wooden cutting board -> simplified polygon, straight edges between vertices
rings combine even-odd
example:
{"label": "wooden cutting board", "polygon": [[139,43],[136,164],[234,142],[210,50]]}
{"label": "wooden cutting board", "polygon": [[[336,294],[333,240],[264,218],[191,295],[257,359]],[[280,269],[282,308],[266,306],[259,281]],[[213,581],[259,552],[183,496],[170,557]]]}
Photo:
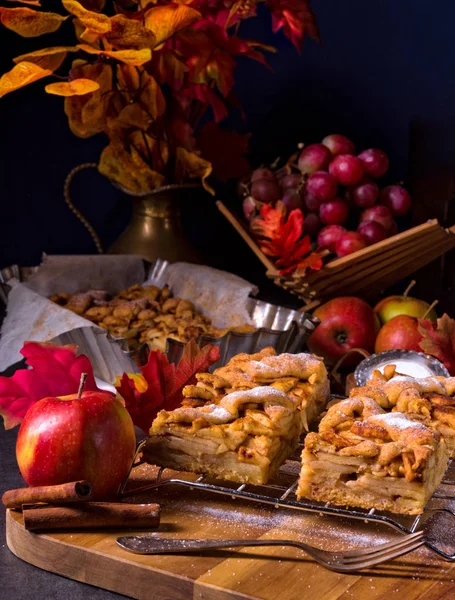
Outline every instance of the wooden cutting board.
{"label": "wooden cutting board", "polygon": [[[181,600],[301,600],[305,598],[331,600],[372,599],[441,600],[455,597],[455,564],[443,561],[428,549],[422,548],[397,560],[357,574],[343,575],[322,568],[296,549],[279,547],[213,551],[201,554],[151,556],[134,555],[116,545],[117,536],[142,533],[138,531],[63,532],[46,534],[35,534],[25,530],[20,513],[8,511],[6,522],[8,547],[18,557],[45,570],[138,599]],[[171,486],[134,496],[134,501],[160,502],[162,510],[161,526],[156,530],[149,530],[148,534],[154,536],[198,538],[250,538],[295,539],[328,549],[344,549],[369,546],[393,539],[397,534],[387,527],[350,521],[259,505],[176,486]],[[156,468],[144,465],[134,470],[133,486],[155,480]],[[449,524],[441,523],[438,527],[447,534]]]}

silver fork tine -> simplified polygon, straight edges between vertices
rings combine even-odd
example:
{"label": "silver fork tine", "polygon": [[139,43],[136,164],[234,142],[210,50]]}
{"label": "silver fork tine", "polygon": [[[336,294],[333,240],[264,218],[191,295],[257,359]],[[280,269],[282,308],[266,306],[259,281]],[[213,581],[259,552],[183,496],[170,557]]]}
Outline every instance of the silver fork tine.
{"label": "silver fork tine", "polygon": [[425,542],[424,539],[417,539],[410,545],[397,549],[393,552],[369,558],[364,561],[360,561],[355,563],[332,565],[333,570],[341,570],[345,572],[350,571],[355,571],[380,564],[386,562],[403,555],[411,552],[422,546]]}
{"label": "silver fork tine", "polygon": [[343,557],[347,559],[347,562],[352,559],[354,560],[358,557],[362,557],[373,556],[377,554],[381,554],[385,551],[397,549],[410,543],[414,540],[422,539],[423,531],[420,531],[414,534],[409,534],[404,536],[400,539],[389,542],[368,548],[363,548],[341,553]]}

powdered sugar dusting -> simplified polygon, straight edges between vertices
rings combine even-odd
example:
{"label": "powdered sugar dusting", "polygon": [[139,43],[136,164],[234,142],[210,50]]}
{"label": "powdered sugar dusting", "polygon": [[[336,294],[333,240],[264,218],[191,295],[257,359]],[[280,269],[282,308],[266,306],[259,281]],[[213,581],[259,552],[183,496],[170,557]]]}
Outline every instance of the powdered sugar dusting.
{"label": "powdered sugar dusting", "polygon": [[397,412],[393,413],[387,413],[373,416],[369,417],[369,421],[379,425],[394,427],[401,430],[411,429],[422,430],[428,429],[420,423],[413,421],[409,418],[403,413]]}
{"label": "powdered sugar dusting", "polygon": [[266,399],[267,400],[273,399],[278,401],[281,400],[287,400],[288,396],[285,392],[269,386],[260,386],[247,390],[242,390],[228,394],[221,400],[222,404],[226,401],[233,402],[242,401],[249,402],[253,402]]}

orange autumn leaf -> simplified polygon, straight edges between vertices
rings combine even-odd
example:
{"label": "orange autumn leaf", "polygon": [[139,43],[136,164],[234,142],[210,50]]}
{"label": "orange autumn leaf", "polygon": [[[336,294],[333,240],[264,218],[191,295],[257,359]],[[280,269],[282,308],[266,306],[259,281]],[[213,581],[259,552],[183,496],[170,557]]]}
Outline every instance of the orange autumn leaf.
{"label": "orange autumn leaf", "polygon": [[118,49],[129,49],[140,50],[144,48],[154,48],[156,44],[155,35],[142,24],[142,22],[129,18],[121,14],[113,16],[110,20],[110,30],[105,36],[107,41],[114,47]]}
{"label": "orange autumn leaf", "polygon": [[152,76],[144,72],[142,76],[143,85],[138,98],[140,103],[150,114],[155,119],[163,115],[166,108],[166,102],[160,87]]}
{"label": "orange autumn leaf", "polygon": [[152,124],[152,119],[138,102],[130,104],[124,107],[118,116],[115,120],[115,123],[122,128],[136,128],[144,131]]}
{"label": "orange autumn leaf", "polygon": [[36,64],[45,69],[53,71],[57,70],[61,65],[69,52],[73,52],[77,50],[77,47],[67,46],[61,46],[57,47],[52,47],[46,48],[25,54],[18,56],[12,60],[17,64],[23,61],[25,61]]}
{"label": "orange autumn leaf", "polygon": [[78,48],[90,54],[107,56],[124,63],[133,66],[140,66],[151,60],[152,51],[148,48],[144,48],[140,50],[135,50],[131,49],[127,50],[100,50],[86,44],[79,44]]}
{"label": "orange autumn leaf", "polygon": [[215,193],[212,187],[206,181],[209,176],[212,172],[212,164],[202,158],[196,153],[188,151],[182,147],[178,147],[176,150],[176,166],[178,175],[184,179],[185,177],[194,178],[199,178],[202,180],[202,184],[205,190],[214,195]]}
{"label": "orange autumn leaf", "polygon": [[68,12],[77,17],[82,24],[88,29],[97,34],[104,34],[110,31],[111,27],[110,20],[108,16],[88,10],[75,0],[62,0],[63,6]]}
{"label": "orange autumn leaf", "polygon": [[101,12],[106,4],[106,0],[81,0],[80,3],[82,6],[88,10],[96,12]]}
{"label": "orange autumn leaf", "polygon": [[26,7],[10,8],[6,8],[0,7],[0,22],[7,28],[24,37],[37,37],[47,33],[55,32],[68,17],[64,17],[55,13],[49,12],[39,12]]}
{"label": "orange autumn leaf", "polygon": [[106,108],[110,100],[107,91],[112,88],[112,69],[111,65],[99,62],[92,64],[88,64],[76,65],[74,60],[71,72],[73,79],[85,78],[95,81],[99,84],[99,89],[90,95],[66,97],[64,105],[65,113],[67,115],[70,128],[73,133],[79,137],[83,138],[87,138],[103,131],[106,124]]}
{"label": "orange autumn leaf", "polygon": [[8,2],[12,2],[34,6],[41,7],[41,3],[40,0],[7,0]]}
{"label": "orange autumn leaf", "polygon": [[52,71],[42,68],[38,65],[24,61],[17,65],[10,71],[4,74],[0,79],[0,97],[1,97],[10,92],[14,91],[38,80],[52,74]]}
{"label": "orange autumn leaf", "polygon": [[199,12],[188,6],[181,4],[168,4],[170,5],[157,6],[149,10],[145,14],[145,26],[152,31],[156,39],[156,46],[159,46],[172,36],[177,32],[203,17]]}
{"label": "orange autumn leaf", "polygon": [[123,188],[135,193],[145,193],[164,184],[164,177],[159,173],[151,169],[141,158],[136,152],[134,157],[118,144],[111,143],[102,152],[98,168],[99,172],[118,184]]}
{"label": "orange autumn leaf", "polygon": [[65,82],[58,82],[47,85],[45,88],[46,93],[51,94],[68,97],[69,96],[78,96],[87,94],[95,91],[99,89],[99,84],[96,82],[89,79],[81,79],[83,78]]}

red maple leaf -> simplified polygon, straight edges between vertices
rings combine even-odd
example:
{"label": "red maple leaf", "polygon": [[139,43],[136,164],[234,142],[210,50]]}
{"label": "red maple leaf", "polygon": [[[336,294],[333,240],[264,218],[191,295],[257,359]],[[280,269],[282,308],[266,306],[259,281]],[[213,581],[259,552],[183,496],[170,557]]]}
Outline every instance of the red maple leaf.
{"label": "red maple leaf", "polygon": [[312,252],[310,238],[306,235],[302,237],[304,219],[302,211],[298,209],[292,210],[286,218],[286,206],[279,200],[274,207],[264,203],[260,211],[261,219],[252,220],[251,230],[259,237],[259,246],[266,255],[274,258],[277,266],[280,267],[280,274],[287,274],[298,270],[298,274],[302,275],[308,270],[319,270],[323,265],[322,258],[324,254],[320,252]]}
{"label": "red maple leaf", "polygon": [[270,10],[272,17],[272,26],[273,32],[278,32],[282,27],[284,33],[291,41],[295,46],[300,51],[304,38],[307,34],[314,39],[319,41],[319,32],[314,13],[311,8],[309,0],[266,0],[266,5]]}
{"label": "red maple leaf", "polygon": [[438,318],[436,323],[428,319],[419,319],[418,330],[423,337],[419,344],[421,349],[425,352],[439,359],[445,366],[451,375],[455,375],[455,320],[450,318],[446,313],[440,318]]}
{"label": "red maple leaf", "polygon": [[182,356],[177,366],[168,362],[167,356],[158,350],[150,352],[147,364],[141,368],[142,375],[138,374],[123,374],[116,388],[125,401],[125,405],[134,423],[147,434],[154,419],[160,410],[174,410],[182,401],[182,390],[185,385],[192,383],[197,372],[205,371],[219,359],[219,348],[209,345],[203,346],[202,351],[193,339],[184,348]]}
{"label": "red maple leaf", "polygon": [[12,377],[0,376],[0,414],[3,418],[5,429],[9,429],[19,424],[32,404],[45,397],[52,397],[63,396],[77,393],[82,372],[88,374],[84,389],[86,391],[98,391],[95,381],[91,364],[88,358],[84,355],[77,356],[77,346],[73,345],[61,346],[51,343],[25,342],[21,352],[26,359],[26,364],[33,368],[17,370]]}

